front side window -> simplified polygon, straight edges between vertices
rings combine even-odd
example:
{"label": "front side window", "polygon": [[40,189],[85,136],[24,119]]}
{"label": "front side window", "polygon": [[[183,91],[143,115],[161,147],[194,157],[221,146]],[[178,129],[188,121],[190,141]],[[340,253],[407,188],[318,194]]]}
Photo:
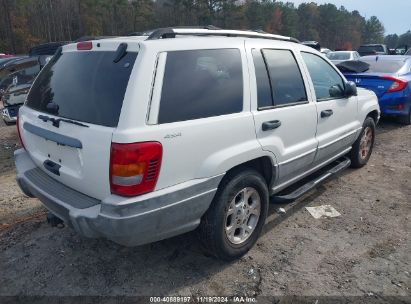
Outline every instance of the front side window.
{"label": "front side window", "polygon": [[217,49],[213,50],[198,50],[176,51],[168,52],[166,62],[160,101],[160,106],[158,118],[158,123],[167,123],[197,119],[241,112],[243,108],[243,80],[241,56],[239,49]]}
{"label": "front side window", "polygon": [[309,53],[302,52],[302,56],[305,62],[313,83],[316,95],[317,101],[327,100],[331,99],[342,98],[345,96],[344,91],[344,82],[340,75],[336,71],[332,66],[319,56]]}
{"label": "front side window", "polygon": [[268,70],[271,85],[273,101],[274,101],[274,106],[280,106],[307,101],[307,98],[304,84],[302,76],[297,63],[291,51],[287,50],[279,50],[263,49],[263,53]]}

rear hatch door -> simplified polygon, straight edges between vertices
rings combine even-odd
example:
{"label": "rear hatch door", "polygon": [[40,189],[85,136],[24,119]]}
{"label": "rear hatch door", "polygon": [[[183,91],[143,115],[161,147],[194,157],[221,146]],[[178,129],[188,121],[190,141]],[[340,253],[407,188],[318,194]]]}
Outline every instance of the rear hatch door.
{"label": "rear hatch door", "polygon": [[124,97],[137,54],[128,50],[119,61],[115,62],[117,44],[111,49],[78,51],[72,47],[54,56],[39,74],[30,91],[25,105],[20,110],[20,128],[22,139],[26,149],[37,166],[53,178],[73,189],[95,198],[103,199],[110,194],[109,177],[109,167],[112,133],[117,126]]}

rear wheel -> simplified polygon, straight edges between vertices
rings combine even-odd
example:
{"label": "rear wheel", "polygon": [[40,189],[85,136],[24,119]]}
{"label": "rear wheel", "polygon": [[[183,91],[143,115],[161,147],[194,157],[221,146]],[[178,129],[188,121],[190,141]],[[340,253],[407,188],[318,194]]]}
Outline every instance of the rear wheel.
{"label": "rear wheel", "polygon": [[350,154],[351,163],[351,167],[355,168],[359,168],[364,166],[368,161],[372,153],[373,148],[375,139],[375,122],[371,117],[367,117],[364,122],[362,130],[360,135],[356,141],[353,145]]}
{"label": "rear wheel", "polygon": [[240,257],[246,253],[256,242],[260,234],[266,218],[268,210],[268,190],[267,185],[264,179],[257,171],[250,169],[234,172],[225,177],[219,188],[211,206],[204,216],[201,223],[199,231],[202,243],[207,252],[216,257],[226,260],[232,260]]}

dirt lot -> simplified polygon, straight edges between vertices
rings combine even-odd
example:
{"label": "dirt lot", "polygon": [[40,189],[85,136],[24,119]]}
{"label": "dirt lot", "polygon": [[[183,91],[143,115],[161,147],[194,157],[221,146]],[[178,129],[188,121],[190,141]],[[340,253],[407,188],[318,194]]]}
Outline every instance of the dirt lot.
{"label": "dirt lot", "polygon": [[[394,296],[406,296],[405,302],[410,300],[411,284],[411,127],[405,127],[390,121],[383,121],[379,126],[375,150],[369,164],[361,170],[346,170],[342,175],[327,182],[308,195],[291,204],[284,206],[286,213],[281,215],[276,212],[278,205],[271,205],[271,213],[263,234],[254,248],[244,258],[232,263],[223,263],[202,254],[194,233],[136,248],[126,248],[104,240],[93,240],[81,238],[70,228],[52,228],[45,223],[45,211],[37,199],[29,199],[22,195],[14,180],[15,174],[12,155],[18,145],[15,134],[15,127],[0,125],[0,295],[224,295],[277,295],[334,296],[346,297],[364,295],[369,297]],[[330,204],[341,213],[340,217],[324,219],[314,219],[304,207]]]}

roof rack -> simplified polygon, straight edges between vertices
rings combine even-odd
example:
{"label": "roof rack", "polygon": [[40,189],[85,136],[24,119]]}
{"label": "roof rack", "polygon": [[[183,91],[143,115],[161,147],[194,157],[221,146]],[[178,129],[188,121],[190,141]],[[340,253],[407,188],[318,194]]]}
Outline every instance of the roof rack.
{"label": "roof rack", "polygon": [[79,38],[74,41],[75,42],[81,42],[93,40],[100,40],[114,38],[119,36],[83,36]]}
{"label": "roof rack", "polygon": [[[206,26],[176,26],[172,28],[163,28],[166,29],[206,29],[213,30],[222,29],[212,25],[208,25]],[[164,29],[162,28],[159,29],[155,29],[147,30],[139,32],[133,32],[128,34],[127,36],[149,36],[154,32]]]}
{"label": "roof rack", "polygon": [[276,35],[258,31],[229,30],[222,29],[212,26],[205,26],[207,27],[195,28],[192,27],[188,28],[161,28],[153,31],[146,40],[153,40],[171,38],[176,38],[176,36],[214,36],[237,37],[258,38],[276,40],[287,41],[291,42],[300,43],[297,39],[280,35]]}

